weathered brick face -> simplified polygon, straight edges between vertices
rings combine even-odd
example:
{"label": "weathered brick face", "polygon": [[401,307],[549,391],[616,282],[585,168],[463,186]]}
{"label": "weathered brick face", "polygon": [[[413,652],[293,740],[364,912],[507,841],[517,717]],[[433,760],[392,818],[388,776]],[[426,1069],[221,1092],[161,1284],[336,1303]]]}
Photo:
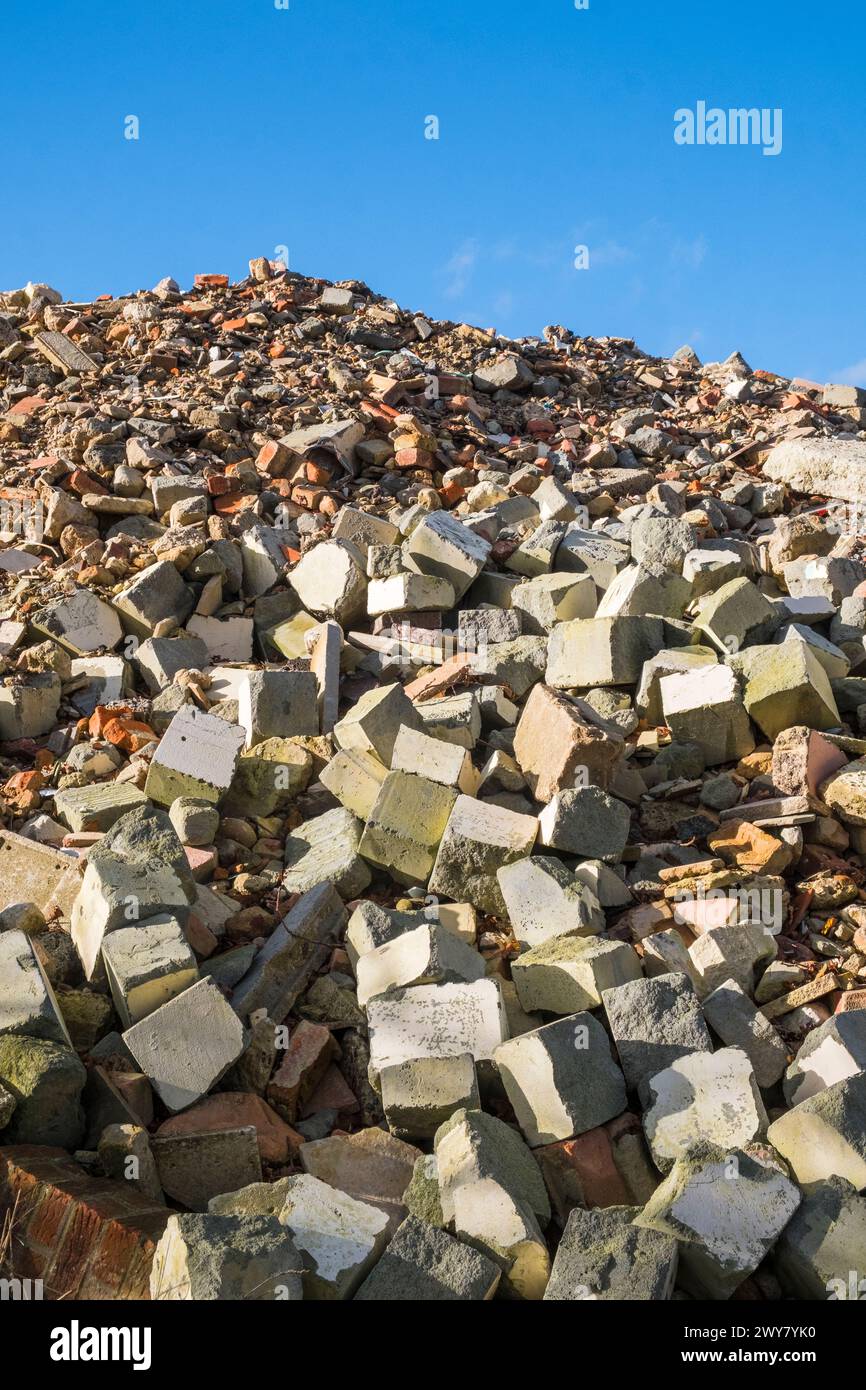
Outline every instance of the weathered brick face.
{"label": "weathered brick face", "polygon": [[61,1149],[31,1145],[0,1147],[0,1222],[14,1211],[9,1269],[2,1273],[22,1279],[42,1279],[45,1299],[147,1300],[150,1268],[155,1248],[170,1212],[142,1196],[128,1184],[92,1178]]}

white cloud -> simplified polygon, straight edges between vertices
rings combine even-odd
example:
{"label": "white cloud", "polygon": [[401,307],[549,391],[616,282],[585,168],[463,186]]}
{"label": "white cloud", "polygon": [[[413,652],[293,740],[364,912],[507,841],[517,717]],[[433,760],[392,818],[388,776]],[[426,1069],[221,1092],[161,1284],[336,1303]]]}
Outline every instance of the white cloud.
{"label": "white cloud", "polygon": [[444,292],[447,298],[460,298],[467,288],[478,260],[479,248],[477,239],[471,238],[464,241],[445,265],[444,272],[448,279]]}
{"label": "white cloud", "polygon": [[859,386],[866,385],[866,357],[857,362],[843,369],[833,379],[836,384],[847,384]]}

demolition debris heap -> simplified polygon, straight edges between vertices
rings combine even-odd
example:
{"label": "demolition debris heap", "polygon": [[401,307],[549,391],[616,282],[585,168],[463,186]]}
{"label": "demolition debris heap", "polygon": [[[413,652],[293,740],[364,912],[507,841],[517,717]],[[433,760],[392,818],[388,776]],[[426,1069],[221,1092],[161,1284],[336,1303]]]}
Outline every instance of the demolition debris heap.
{"label": "demolition debris heap", "polygon": [[[866,576],[859,507],[866,497],[866,392],[754,371],[739,354],[705,366],[690,348],[653,359],[627,340],[582,338],[556,325],[527,340],[407,312],[355,280],[331,285],[257,258],[241,283],[205,273],[188,293],[168,278],[149,292],[72,304],[42,283],[0,296],[0,1216],[7,1216],[2,1273],[40,1274],[48,1297],[208,1299],[754,1299],[852,1297],[850,1273],[866,1270]],[[86,1206],[88,1239],[67,1209]]]}

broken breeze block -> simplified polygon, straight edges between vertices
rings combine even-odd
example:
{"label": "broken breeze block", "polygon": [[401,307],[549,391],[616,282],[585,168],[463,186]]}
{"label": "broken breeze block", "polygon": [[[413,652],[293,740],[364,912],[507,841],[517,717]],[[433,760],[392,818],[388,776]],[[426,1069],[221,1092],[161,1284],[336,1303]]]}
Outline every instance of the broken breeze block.
{"label": "broken breeze block", "polygon": [[272,1184],[258,1183],[210,1200],[209,1209],[212,1214],[273,1215],[290,1233],[301,1256],[304,1298],[315,1300],[342,1300],[351,1298],[388,1243],[388,1214],[377,1207],[355,1198],[308,1173],[281,1179]]}
{"label": "broken breeze block", "polygon": [[660,617],[617,616],[609,618],[580,619],[558,624],[551,630],[545,683],[557,689],[573,689],[583,687],[634,684],[639,680],[644,662],[664,646],[664,623]]}
{"label": "broken breeze block", "polygon": [[149,865],[97,847],[88,857],[80,889],[72,910],[71,934],[88,979],[92,977],[105,935],[117,929],[132,926],[161,913],[176,913],[184,919],[189,909],[189,900],[186,887],[172,867],[167,862],[155,860]]}
{"label": "broken breeze block", "polygon": [[347,715],[334,726],[333,735],[339,748],[346,751],[358,751],[374,754],[385,767],[390,767],[395,743],[402,725],[420,731],[423,723],[401,685],[395,683],[365,692]]}
{"label": "broken breeze block", "polygon": [[641,963],[634,949],[624,942],[569,936],[557,936],[524,953],[512,962],[512,976],[521,1006],[528,1014],[536,1010],[561,1015],[568,1015],[601,1007],[602,991],[642,977]]}
{"label": "broken breeze block", "polygon": [[544,1297],[545,1301],[609,1300],[666,1301],[672,1294],[678,1265],[677,1241],[657,1231],[634,1226],[631,1221],[640,1209],[617,1207],[600,1210],[586,1210],[576,1207],[571,1210],[559,1244]]}
{"label": "broken breeze block", "polygon": [[375,804],[388,771],[374,754],[356,750],[346,751],[340,750],[322,771],[319,779],[326,790],[349,811],[360,819],[366,821]]}
{"label": "broken breeze block", "polygon": [[290,1233],[272,1216],[238,1216],[185,1213],[171,1215],[155,1251],[150,1279],[150,1299],[171,1301],[246,1300],[300,1301],[303,1292],[299,1275],[299,1256]]}
{"label": "broken breeze block", "polygon": [[866,1070],[866,1010],[858,1009],[834,1016],[808,1034],[787,1072],[784,1089],[788,1104],[793,1106],[831,1085]]}
{"label": "broken breeze block", "polygon": [[651,1078],[647,1084],[650,1105],[644,1116],[644,1127],[654,1161],[661,1172],[666,1172],[699,1141],[704,1140],[727,1150],[748,1145],[764,1135],[767,1117],[752,1066],[745,1053],[737,1048],[723,1048],[714,1053],[696,1052],[681,1058]]}
{"label": "broken breeze block", "polygon": [[9,930],[0,934],[0,1034],[12,1034],[45,1040],[67,1046],[72,1046],[51,986],[45,974],[30,938],[23,931]]}
{"label": "broken breeze block", "polygon": [[380,1074],[382,1102],[387,1122],[392,1134],[404,1140],[432,1139],[441,1125],[460,1109],[481,1109],[474,1059],[469,1053],[451,1057],[429,1057],[410,1059],[400,1064],[383,1068]]}
{"label": "broken breeze block", "polygon": [[198,978],[197,962],[177,919],[167,914],[137,925],[120,929],[110,934],[102,944],[103,961],[116,1010],[124,1026],[128,1028],[153,1012],[163,1004],[196,982]]}
{"label": "broken breeze block", "polygon": [[239,1017],[210,976],[206,977],[163,1005],[123,1033],[123,1041],[167,1108],[173,1113],[183,1110],[205,1095],[240,1056],[246,1044],[246,1033]]}
{"label": "broken breeze block", "polygon": [[190,705],[184,705],[175,714],[151,761],[145,786],[145,794],[159,805],[168,806],[179,796],[193,797],[217,804],[227,792],[233,779],[244,742],[244,731],[238,726]]}
{"label": "broken breeze block", "polygon": [[774,1268],[785,1292],[791,1296],[810,1301],[862,1301],[866,1286],[863,1282],[863,1252],[866,1247],[866,1198],[860,1196],[849,1182],[840,1178],[831,1178],[826,1181],[810,1184],[804,1193],[801,1206],[782,1234],[774,1253]]}
{"label": "broken breeze block", "polygon": [[712,1042],[701,1012],[700,1004],[690,979],[682,973],[670,973],[628,983],[603,992],[603,1001],[611,1031],[629,1089],[640,1091],[653,1076],[692,1052],[712,1052]]}
{"label": "broken breeze block", "polygon": [[505,914],[519,943],[526,948],[534,948],[548,940],[562,936],[588,937],[601,931],[606,922],[596,896],[558,859],[542,856],[518,859],[497,871],[497,880],[505,905]]}
{"label": "broken breeze block", "polygon": [[724,1300],[760,1265],[801,1203],[801,1193],[777,1167],[763,1164],[741,1150],[727,1150],[703,1144],[678,1161],[633,1224],[660,1231],[677,1239],[680,1252],[679,1284],[697,1299]]}
{"label": "broken breeze block", "polygon": [[866,1073],[861,1073],[829,1086],[797,1105],[770,1125],[767,1136],[769,1141],[787,1161],[800,1185],[838,1176],[847,1179],[859,1190],[866,1188]]}
{"label": "broken breeze block", "polygon": [[360,896],[371,883],[371,874],[360,854],[362,824],[343,807],[339,807],[303,823],[287,837],[285,845],[286,869],[282,880],[287,892],[303,894],[325,882],[332,884],[346,901]]}
{"label": "broken breeze block", "polygon": [[318,702],[318,687],[315,675],[310,671],[263,670],[249,673],[241,685],[238,698],[238,721],[245,734],[245,746],[249,749],[272,737],[316,736],[319,732]]}
{"label": "broken breeze block", "polygon": [[496,878],[498,869],[530,854],[537,834],[538,819],[460,795],[455,803],[441,842],[429,884],[431,892],[459,901],[467,900],[482,911],[501,917],[506,914],[506,906]]}
{"label": "broken breeze block", "polygon": [[415,1216],[409,1216],[401,1223],[384,1253],[355,1296],[355,1301],[487,1301],[493,1297],[501,1277],[501,1269],[483,1254]]}
{"label": "broken breeze block", "polygon": [[504,1271],[504,1290],[514,1298],[541,1299],[550,1274],[549,1256],[541,1230],[550,1221],[550,1205],[541,1172],[527,1146],[509,1125],[481,1111],[463,1110],[456,1112],[436,1133],[434,1144],[442,1217],[458,1237],[485,1251]]}
{"label": "broken breeze block", "polygon": [[26,683],[0,686],[0,741],[14,741],[21,738],[32,738],[50,732],[56,723],[61,691],[61,681],[54,672],[44,673],[27,673]]}
{"label": "broken breeze block", "polygon": [[621,1114],[627,1105],[624,1075],[613,1059],[607,1034],[601,1024],[587,1011],[557,1021],[503,1043],[494,1054],[495,1063],[527,1143],[533,1148],[579,1135]]}
{"label": "broken breeze block", "polygon": [[397,882],[410,885],[425,883],[433,867],[437,851],[457,796],[451,789],[427,778],[400,771],[391,771],[384,780],[360,841],[359,850],[361,855],[375,865],[387,869]]}
{"label": "broken breeze block", "polygon": [[750,665],[745,687],[744,703],[749,715],[771,742],[783,731],[797,725],[806,725],[818,731],[840,726],[840,716],[825,669],[806,643],[799,641],[789,641],[779,645],[762,649]]}
{"label": "broken breeze block", "polygon": [[666,676],[659,682],[664,721],[677,742],[698,744],[703,750],[707,766],[736,761],[754,750],[755,742],[734,671],[725,664],[702,666],[685,673]]}
{"label": "broken breeze block", "polygon": [[480,979],[470,983],[426,985],[397,991],[370,1000],[367,1011],[370,1051],[370,1080],[376,1086],[381,1069],[419,1058],[459,1056],[468,1053],[478,1062],[489,1061],[497,1048],[508,1035],[503,998],[494,979]]}
{"label": "broken breeze block", "polygon": [[403,547],[403,560],[407,568],[421,574],[441,577],[448,581],[454,589],[455,601],[459,601],[482,569],[491,549],[490,543],[464,525],[449,512],[443,510],[430,513],[415,528]]}
{"label": "broken breeze block", "polygon": [[405,988],[423,984],[469,982],[483,978],[485,971],[485,961],[478,952],[445,927],[432,923],[425,923],[361,956],[356,965],[358,1003],[363,1007],[373,998],[396,988]]}
{"label": "broken breeze block", "polygon": [[608,786],[616,764],[621,760],[624,750],[624,738],[590,724],[573,699],[538,683],[530,693],[517,725],[514,741],[514,755],[535,798],[547,803],[556,792],[575,786],[580,776],[585,776],[587,782],[604,788]]}

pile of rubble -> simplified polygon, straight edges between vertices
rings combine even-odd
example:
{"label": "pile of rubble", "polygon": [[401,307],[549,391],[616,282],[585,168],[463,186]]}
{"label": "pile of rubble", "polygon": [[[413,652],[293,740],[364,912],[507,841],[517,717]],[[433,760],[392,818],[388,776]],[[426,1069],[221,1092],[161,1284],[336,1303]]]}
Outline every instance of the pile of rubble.
{"label": "pile of rubble", "polygon": [[[858,507],[866,497],[866,393],[753,371],[740,355],[706,366],[687,348],[659,361],[622,339],[582,339],[557,326],[521,341],[403,311],[356,281],[331,286],[258,258],[243,283],[201,274],[189,294],[167,279],[149,293],[70,304],[45,284],[0,296],[0,1146],[5,1272],[43,1278],[47,1295],[202,1299],[751,1299],[859,1297],[866,1285],[866,553]],[[47,1236],[46,1189],[89,1207],[89,1239]],[[120,1272],[97,1242],[95,1212],[136,1247]]]}

